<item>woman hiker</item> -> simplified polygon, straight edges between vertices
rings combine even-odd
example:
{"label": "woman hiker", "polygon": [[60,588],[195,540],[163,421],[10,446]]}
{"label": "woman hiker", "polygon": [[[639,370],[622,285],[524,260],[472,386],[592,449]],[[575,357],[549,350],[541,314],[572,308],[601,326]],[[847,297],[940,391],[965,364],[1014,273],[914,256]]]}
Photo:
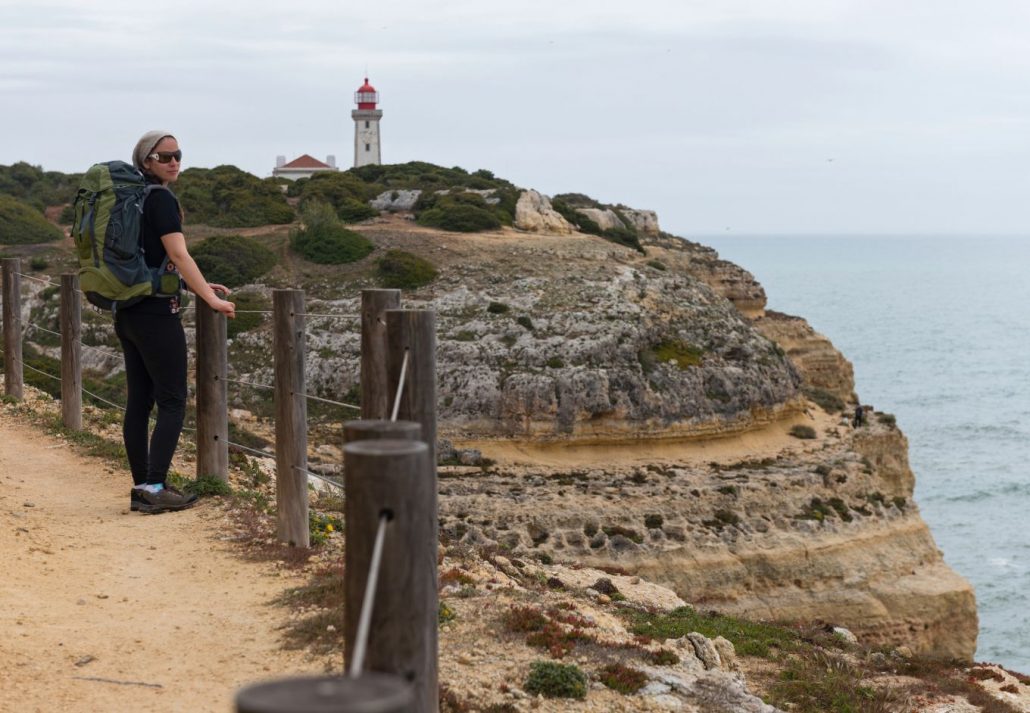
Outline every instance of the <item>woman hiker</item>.
{"label": "woman hiker", "polygon": [[[197,497],[184,494],[165,482],[184,422],[187,391],[187,353],[185,336],[180,317],[180,297],[151,296],[131,305],[120,307],[115,311],[115,330],[124,352],[128,396],[123,426],[123,438],[134,483],[130,498],[131,510],[147,513],[158,513],[183,509],[193,504]],[[153,186],[144,202],[141,237],[147,265],[156,270],[168,258],[166,270],[177,273],[189,289],[216,311],[235,318],[235,305],[219,297],[216,290],[228,295],[229,290],[220,284],[208,284],[187,249],[182,226],[183,213],[177,198],[167,187],[178,178],[182,153],[176,139],[169,131],[149,131],[137,142],[133,154],[133,163]],[[156,425],[150,434],[149,418],[155,403],[157,407]]]}

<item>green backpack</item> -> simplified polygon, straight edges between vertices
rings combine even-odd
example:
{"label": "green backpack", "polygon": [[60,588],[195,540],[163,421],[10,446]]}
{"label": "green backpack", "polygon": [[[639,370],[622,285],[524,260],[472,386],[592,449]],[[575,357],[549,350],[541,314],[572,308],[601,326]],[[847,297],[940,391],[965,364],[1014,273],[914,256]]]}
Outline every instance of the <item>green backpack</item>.
{"label": "green backpack", "polygon": [[142,241],[142,218],[144,201],[152,190],[169,190],[158,184],[148,184],[139,170],[121,160],[92,165],[81,180],[74,204],[74,222],[71,231],[80,265],[79,276],[80,288],[89,302],[101,308],[116,312],[118,308],[133,304],[148,296],[175,297],[179,295],[181,286],[179,274],[167,271],[168,256],[157,269],[146,266]]}

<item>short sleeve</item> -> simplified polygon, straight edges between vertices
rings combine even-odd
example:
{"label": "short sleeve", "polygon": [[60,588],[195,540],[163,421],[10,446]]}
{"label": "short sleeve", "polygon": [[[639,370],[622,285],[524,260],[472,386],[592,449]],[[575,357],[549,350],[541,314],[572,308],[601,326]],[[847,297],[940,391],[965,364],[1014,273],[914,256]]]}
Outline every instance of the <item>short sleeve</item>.
{"label": "short sleeve", "polygon": [[159,238],[171,233],[179,233],[183,231],[178,201],[170,191],[158,188],[150,191],[144,205],[144,218],[152,230],[154,235]]}

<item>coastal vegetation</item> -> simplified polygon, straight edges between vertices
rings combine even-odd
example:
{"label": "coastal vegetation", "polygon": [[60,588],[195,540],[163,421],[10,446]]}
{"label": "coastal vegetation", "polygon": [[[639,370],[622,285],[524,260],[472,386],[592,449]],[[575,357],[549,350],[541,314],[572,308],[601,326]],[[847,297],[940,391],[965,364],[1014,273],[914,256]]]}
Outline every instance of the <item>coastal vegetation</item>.
{"label": "coastal vegetation", "polygon": [[224,165],[212,169],[202,168],[189,168],[182,172],[173,188],[180,201],[190,223],[227,228],[255,227],[265,225],[290,223],[295,219],[294,210],[287,202],[278,182],[272,179],[261,179],[234,166]]}
{"label": "coastal vegetation", "polygon": [[387,251],[377,264],[377,273],[383,287],[401,289],[416,289],[432,282],[437,277],[438,272],[434,265],[427,260],[412,253],[396,249]]}
{"label": "coastal vegetation", "polygon": [[191,247],[191,253],[205,276],[211,282],[234,288],[253,282],[268,272],[276,263],[276,258],[273,252],[253,239],[236,235],[217,235],[202,241]]}
{"label": "coastal vegetation", "polygon": [[311,262],[328,265],[338,265],[357,261],[365,257],[373,251],[374,247],[370,241],[361,235],[345,227],[331,205],[320,202],[309,202],[302,210],[303,226],[291,232],[290,242],[292,249]]}
{"label": "coastal vegetation", "polygon": [[43,214],[27,203],[7,195],[0,195],[0,244],[6,245],[23,244],[30,244],[55,241],[59,239],[64,235],[58,227],[46,220]]}

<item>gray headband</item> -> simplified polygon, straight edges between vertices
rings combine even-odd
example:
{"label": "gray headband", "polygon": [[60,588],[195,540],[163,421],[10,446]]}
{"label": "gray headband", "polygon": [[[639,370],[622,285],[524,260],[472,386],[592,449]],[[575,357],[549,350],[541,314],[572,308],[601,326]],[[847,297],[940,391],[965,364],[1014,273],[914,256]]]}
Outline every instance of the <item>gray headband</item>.
{"label": "gray headband", "polygon": [[137,143],[134,149],[132,158],[134,166],[140,171],[144,171],[144,162],[161,140],[168,137],[175,138],[170,132],[162,130],[152,130],[144,134]]}

